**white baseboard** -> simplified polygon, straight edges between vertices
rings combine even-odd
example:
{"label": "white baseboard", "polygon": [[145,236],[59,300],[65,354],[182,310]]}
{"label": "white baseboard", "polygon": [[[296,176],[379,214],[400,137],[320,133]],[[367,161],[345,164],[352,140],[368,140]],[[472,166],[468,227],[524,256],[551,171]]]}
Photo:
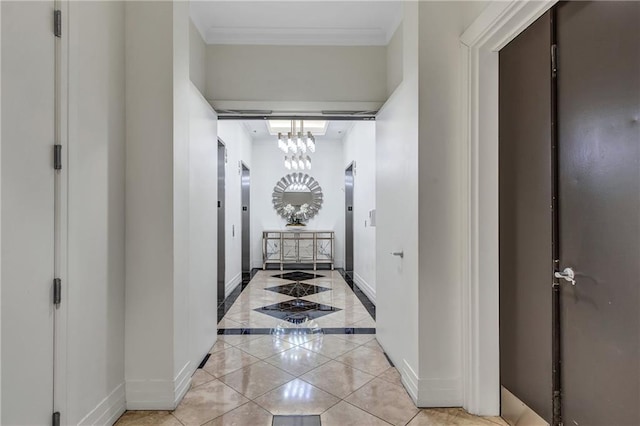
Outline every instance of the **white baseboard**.
{"label": "white baseboard", "polygon": [[174,382],[170,380],[128,380],[126,383],[126,406],[127,410],[173,410],[175,407],[175,391]]}
{"label": "white baseboard", "polygon": [[125,393],[125,384],[121,383],[89,413],[77,424],[80,425],[101,425],[110,426],[114,424],[117,420],[126,410]]}
{"label": "white baseboard", "polygon": [[398,369],[401,376],[401,381],[415,404],[417,405],[418,397],[418,386],[419,378],[411,367],[406,360],[402,359],[402,366]]}
{"label": "white baseboard", "polygon": [[176,376],[174,380],[174,408],[178,406],[189,389],[191,384],[191,378],[194,373],[197,366],[191,363],[192,362],[187,362]]}
{"label": "white baseboard", "polygon": [[410,396],[413,400],[417,407],[423,408],[448,407],[458,407],[462,406],[462,384],[461,379],[420,379],[405,359],[403,360],[402,366],[399,370],[402,382]]}
{"label": "white baseboard", "polygon": [[448,407],[462,407],[462,382],[460,378],[455,379],[420,379],[418,385],[419,392],[418,397],[417,406],[423,408]]}
{"label": "white baseboard", "polygon": [[501,416],[511,425],[544,426],[548,426],[549,424],[529,407],[507,389],[501,385]]}
{"label": "white baseboard", "polygon": [[191,384],[191,376],[195,370],[191,363],[187,363],[180,371],[173,380],[130,380],[126,382],[126,410],[172,410],[176,408],[188,390]]}
{"label": "white baseboard", "polygon": [[355,283],[371,301],[375,306],[376,302],[376,290],[363,279],[358,273],[354,272],[354,281]]}
{"label": "white baseboard", "polygon": [[242,273],[240,272],[225,284],[225,298],[229,296],[242,281]]}

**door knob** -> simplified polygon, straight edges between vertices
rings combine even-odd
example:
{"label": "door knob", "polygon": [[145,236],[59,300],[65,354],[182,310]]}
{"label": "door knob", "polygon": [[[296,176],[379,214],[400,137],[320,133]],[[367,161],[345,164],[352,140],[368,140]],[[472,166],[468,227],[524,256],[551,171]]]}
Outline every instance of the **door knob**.
{"label": "door knob", "polygon": [[555,272],[554,275],[555,277],[572,283],[572,285],[576,285],[575,278],[575,274],[572,268],[568,267],[561,272]]}
{"label": "door knob", "polygon": [[399,256],[401,258],[405,257],[404,256],[404,252],[402,251],[398,252],[392,252],[391,254],[395,256]]}

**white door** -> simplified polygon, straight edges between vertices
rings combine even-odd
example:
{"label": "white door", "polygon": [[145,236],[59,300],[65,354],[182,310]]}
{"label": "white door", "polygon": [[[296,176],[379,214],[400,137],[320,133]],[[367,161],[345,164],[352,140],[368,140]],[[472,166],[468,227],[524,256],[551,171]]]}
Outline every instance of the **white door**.
{"label": "white door", "polygon": [[27,2],[9,2],[1,1],[1,142],[1,301],[2,376],[1,387],[2,425],[43,425],[51,423],[53,400],[53,345],[54,309],[52,303],[54,260],[54,172],[53,168],[54,122],[54,68],[53,1]]}

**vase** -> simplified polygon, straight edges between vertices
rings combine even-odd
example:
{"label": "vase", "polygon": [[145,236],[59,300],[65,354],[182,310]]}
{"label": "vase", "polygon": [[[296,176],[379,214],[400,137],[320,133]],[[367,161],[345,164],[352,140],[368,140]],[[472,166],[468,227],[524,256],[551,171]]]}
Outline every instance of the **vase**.
{"label": "vase", "polygon": [[288,223],[287,222],[286,227],[302,227],[306,226],[306,224],[298,222],[296,223]]}

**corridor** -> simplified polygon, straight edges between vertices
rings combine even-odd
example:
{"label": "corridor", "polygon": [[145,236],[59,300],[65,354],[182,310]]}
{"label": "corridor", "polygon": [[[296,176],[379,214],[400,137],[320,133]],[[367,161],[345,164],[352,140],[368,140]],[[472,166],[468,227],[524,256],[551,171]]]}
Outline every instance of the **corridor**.
{"label": "corridor", "polygon": [[362,292],[339,272],[326,270],[314,273],[299,271],[258,271],[249,282],[237,288],[219,308],[218,339],[193,377],[191,388],[174,412],[130,411],[116,424],[120,426],[139,425],[187,426],[206,425],[390,425],[507,425],[499,417],[483,418],[471,416],[458,408],[421,410],[417,409],[402,385],[398,372],[375,339],[375,307]]}

